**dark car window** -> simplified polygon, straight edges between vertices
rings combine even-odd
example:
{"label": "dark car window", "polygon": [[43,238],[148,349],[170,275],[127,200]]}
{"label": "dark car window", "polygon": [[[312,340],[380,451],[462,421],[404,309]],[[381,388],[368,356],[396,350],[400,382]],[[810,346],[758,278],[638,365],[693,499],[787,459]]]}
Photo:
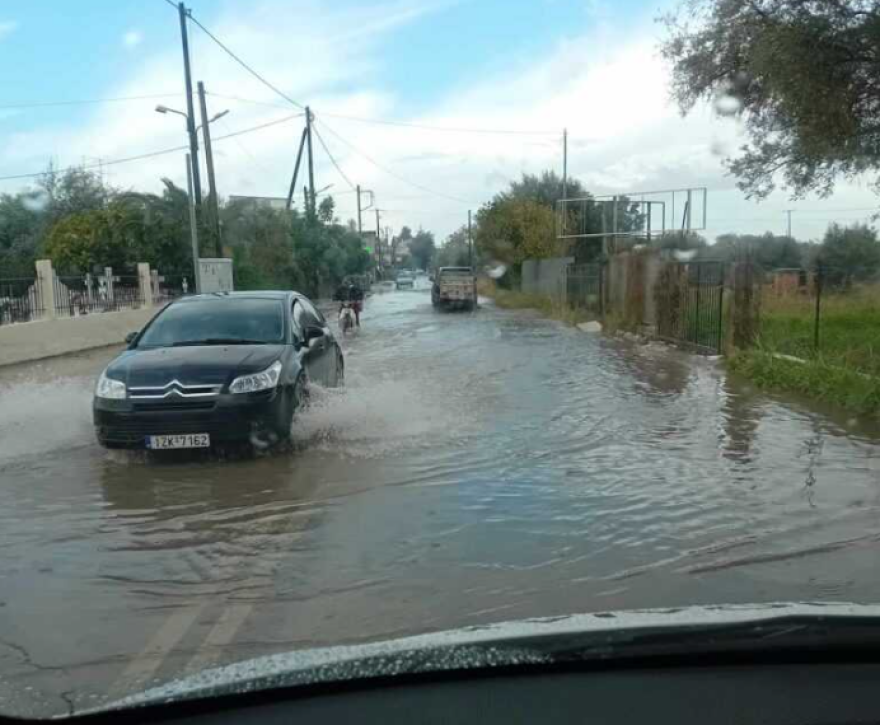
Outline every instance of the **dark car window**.
{"label": "dark car window", "polygon": [[314,324],[314,320],[304,306],[301,299],[296,299],[293,304],[293,319],[294,325],[298,333],[301,333],[309,324]]}
{"label": "dark car window", "polygon": [[310,324],[316,324],[325,325],[326,321],[322,314],[307,300],[303,298],[300,298],[299,302],[303,307],[304,311],[310,316],[311,320]]}
{"label": "dark car window", "polygon": [[284,341],[283,306],[277,299],[234,298],[195,300],[171,305],[149,326],[138,343],[138,347],[159,347],[220,341],[227,343],[279,343]]}

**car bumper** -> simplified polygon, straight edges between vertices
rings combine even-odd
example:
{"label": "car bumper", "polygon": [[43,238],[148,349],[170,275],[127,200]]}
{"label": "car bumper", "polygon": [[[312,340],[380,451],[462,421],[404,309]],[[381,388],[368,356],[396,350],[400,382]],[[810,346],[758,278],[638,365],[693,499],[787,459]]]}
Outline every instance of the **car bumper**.
{"label": "car bumper", "polygon": [[223,394],[208,401],[186,402],[164,400],[156,402],[136,402],[128,400],[109,400],[94,398],[93,419],[96,435],[100,444],[108,448],[145,449],[148,436],[196,433],[208,433],[212,444],[247,442],[254,436],[270,430],[279,413],[278,409],[283,397],[278,389],[264,392],[238,395]]}

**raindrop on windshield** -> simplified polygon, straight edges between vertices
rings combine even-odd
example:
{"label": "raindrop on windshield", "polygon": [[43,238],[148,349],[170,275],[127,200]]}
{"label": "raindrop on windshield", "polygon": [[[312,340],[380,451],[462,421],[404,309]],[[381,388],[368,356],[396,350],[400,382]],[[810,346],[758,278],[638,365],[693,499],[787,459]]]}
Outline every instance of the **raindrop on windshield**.
{"label": "raindrop on windshield", "polygon": [[493,279],[499,279],[504,276],[507,270],[507,266],[503,263],[499,263],[494,266],[488,268],[487,271],[488,276]]}
{"label": "raindrop on windshield", "polygon": [[22,204],[27,210],[34,212],[38,212],[45,209],[49,202],[49,195],[45,191],[39,190],[23,194],[21,198]]}
{"label": "raindrop on windshield", "polygon": [[742,104],[740,100],[734,96],[728,93],[722,93],[715,97],[714,106],[716,113],[722,116],[732,116],[738,113],[742,109]]}

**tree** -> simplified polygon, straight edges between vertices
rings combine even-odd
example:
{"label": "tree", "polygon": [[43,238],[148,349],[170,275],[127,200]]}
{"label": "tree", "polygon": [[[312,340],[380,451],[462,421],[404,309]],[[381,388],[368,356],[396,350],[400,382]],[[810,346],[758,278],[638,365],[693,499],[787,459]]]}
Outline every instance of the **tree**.
{"label": "tree", "polygon": [[864,224],[857,224],[847,227],[843,227],[837,224],[831,224],[826,232],[817,261],[824,272],[824,277],[832,284],[847,285],[855,281],[863,281],[874,278],[880,269],[880,244],[875,230]]}
{"label": "tree", "polygon": [[470,266],[470,252],[467,234],[467,227],[463,226],[458,229],[449,235],[443,244],[437,252],[437,267],[458,266]]}
{"label": "tree", "polygon": [[112,222],[105,211],[95,210],[68,215],[54,224],[48,234],[45,246],[45,252],[60,271],[81,273],[90,272],[93,268],[110,266],[119,269],[125,266],[127,255],[120,237],[112,233],[111,226]]}
{"label": "tree", "polygon": [[555,236],[555,215],[550,208],[538,202],[527,199],[503,198],[493,201],[485,205],[477,214],[476,244],[491,261],[519,266],[525,259],[558,256],[561,250]]}
{"label": "tree", "polygon": [[412,239],[409,244],[410,253],[417,268],[427,270],[429,267],[436,253],[436,246],[433,234],[429,232],[420,229]]}
{"label": "tree", "polygon": [[37,182],[47,197],[46,212],[50,226],[60,219],[73,214],[98,210],[104,208],[112,195],[112,191],[105,186],[101,176],[83,168],[70,168],[57,172],[52,165]]}
{"label": "tree", "polygon": [[34,273],[34,263],[37,257],[37,252],[43,229],[43,210],[35,202],[34,195],[26,193],[22,193],[14,196],[7,194],[0,195],[0,276],[8,277],[29,276]]}
{"label": "tree", "polygon": [[335,202],[331,195],[323,198],[318,206],[317,214],[320,221],[325,224],[330,224],[334,222],[335,210]]}
{"label": "tree", "polygon": [[738,186],[748,195],[762,199],[775,188],[775,174],[780,171],[795,197],[814,191],[829,195],[838,176],[851,177],[866,171],[876,171],[880,162],[880,123],[876,120],[880,101],[880,55],[878,37],[880,6],[876,0],[687,0],[666,20],[669,35],[662,52],[673,64],[673,94],[684,114],[702,100],[714,100],[719,113],[741,116],[749,138],[739,157],[727,160],[729,170],[738,178]]}
{"label": "tree", "polygon": [[728,261],[747,255],[753,263],[765,270],[803,267],[805,262],[803,246],[791,237],[766,232],[762,235],[723,234],[718,236],[714,245],[705,249],[704,257],[714,259]]}

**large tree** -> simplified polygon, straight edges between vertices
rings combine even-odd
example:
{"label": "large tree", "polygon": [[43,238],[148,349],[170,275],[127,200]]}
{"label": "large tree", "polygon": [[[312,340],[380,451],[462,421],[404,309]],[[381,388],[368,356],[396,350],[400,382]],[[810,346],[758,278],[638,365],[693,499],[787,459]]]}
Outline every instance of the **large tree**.
{"label": "large tree", "polygon": [[410,253],[417,268],[425,270],[430,266],[436,252],[436,246],[433,233],[420,229],[411,240],[409,244]]}
{"label": "large tree", "polygon": [[830,194],[836,179],[872,171],[880,188],[880,113],[880,2],[876,0],[684,0],[678,11],[666,19],[669,32],[663,55],[673,63],[673,93],[683,113],[689,112],[701,101],[714,101],[720,113],[742,117],[749,137],[738,156],[727,161],[730,171],[737,177],[739,187],[748,195],[762,199],[774,189],[779,172],[795,197],[811,191]]}
{"label": "large tree", "polygon": [[831,224],[826,233],[817,260],[823,271],[825,278],[833,284],[849,284],[854,281],[863,281],[875,278],[880,268],[880,245],[876,231],[864,224],[857,224],[847,227],[843,227],[837,224]]}
{"label": "large tree", "polygon": [[437,256],[437,267],[458,266],[469,266],[471,261],[471,253],[466,226],[462,226],[450,234],[438,251]]}

